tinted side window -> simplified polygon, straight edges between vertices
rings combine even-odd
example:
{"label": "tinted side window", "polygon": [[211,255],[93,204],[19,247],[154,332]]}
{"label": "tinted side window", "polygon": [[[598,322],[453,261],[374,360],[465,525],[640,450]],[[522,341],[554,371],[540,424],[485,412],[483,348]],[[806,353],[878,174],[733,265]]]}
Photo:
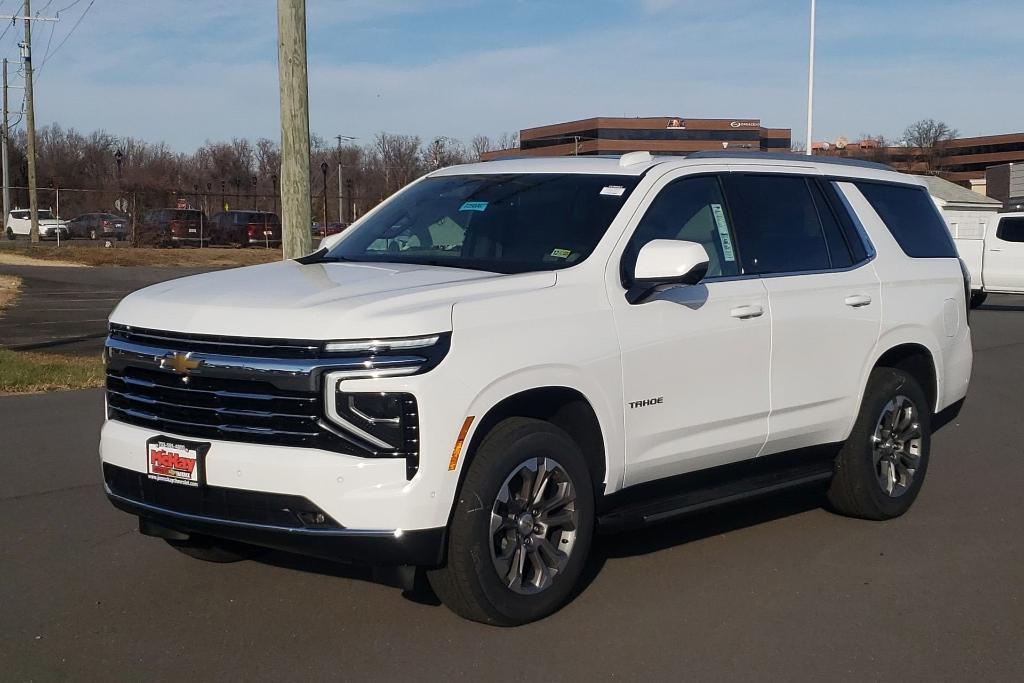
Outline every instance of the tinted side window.
{"label": "tinted side window", "polygon": [[732,174],[725,177],[730,206],[735,217],[736,237],[744,273],[765,274],[825,270],[830,268],[829,254],[816,209],[805,178],[797,176],[773,175],[767,176]]}
{"label": "tinted side window", "polygon": [[703,245],[709,256],[708,277],[739,275],[737,256],[734,250],[723,196],[718,178],[712,175],[678,180],[662,189],[642,218],[623,255],[621,276],[624,283],[631,282],[638,254],[642,246],[655,239],[666,239],[692,241]]}
{"label": "tinted side window", "polygon": [[854,263],[850,248],[835,215],[829,205],[816,181],[809,180],[808,184],[824,233],[832,268],[848,268]]}
{"label": "tinted side window", "polygon": [[1024,217],[1016,217],[1012,218],[1001,218],[997,232],[997,238],[1009,242],[1024,242]]}
{"label": "tinted side window", "polygon": [[881,218],[906,255],[917,258],[957,257],[957,253],[945,223],[927,191],[918,187],[859,182],[856,185]]}

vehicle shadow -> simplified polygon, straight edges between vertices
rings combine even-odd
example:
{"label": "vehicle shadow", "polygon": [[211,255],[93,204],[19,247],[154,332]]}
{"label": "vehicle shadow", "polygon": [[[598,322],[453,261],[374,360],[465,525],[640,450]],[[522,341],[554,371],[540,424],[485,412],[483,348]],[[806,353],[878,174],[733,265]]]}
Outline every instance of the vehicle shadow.
{"label": "vehicle shadow", "polygon": [[[767,496],[751,501],[741,502],[684,517],[678,520],[613,534],[595,534],[591,554],[569,601],[581,595],[597,577],[608,560],[645,555],[699,540],[750,527],[820,508],[825,504],[824,491],[818,487]],[[276,551],[271,551],[255,560],[276,567],[403,588],[398,577],[390,572]],[[402,595],[406,599],[419,604],[438,606],[442,603],[431,590],[423,572],[417,572],[413,590],[404,589]]]}
{"label": "vehicle shadow", "polygon": [[976,308],[975,310],[982,311],[1007,312],[1020,311],[1024,311],[1024,305],[1003,305],[986,303]]}

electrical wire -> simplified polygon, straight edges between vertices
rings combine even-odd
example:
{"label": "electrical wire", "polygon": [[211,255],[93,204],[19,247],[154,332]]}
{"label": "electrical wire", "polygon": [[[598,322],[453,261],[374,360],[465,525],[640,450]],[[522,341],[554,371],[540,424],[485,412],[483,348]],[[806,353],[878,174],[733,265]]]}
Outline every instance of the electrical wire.
{"label": "electrical wire", "polygon": [[71,29],[52,52],[45,56],[36,73],[35,77],[38,81],[38,76],[48,62],[63,46],[79,26],[95,2],[95,0],[91,0],[87,6]]}

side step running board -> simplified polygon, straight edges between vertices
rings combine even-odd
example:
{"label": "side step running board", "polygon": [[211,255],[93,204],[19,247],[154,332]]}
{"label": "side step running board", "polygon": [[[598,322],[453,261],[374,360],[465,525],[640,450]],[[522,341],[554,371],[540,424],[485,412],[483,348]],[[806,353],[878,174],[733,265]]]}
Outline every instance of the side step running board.
{"label": "side step running board", "polygon": [[714,482],[701,477],[689,484],[684,481],[673,491],[654,497],[617,504],[598,516],[598,530],[602,532],[613,532],[664,521],[710,508],[764,495],[825,482],[833,476],[832,462],[828,461],[817,461],[770,471],[755,471],[746,475]]}

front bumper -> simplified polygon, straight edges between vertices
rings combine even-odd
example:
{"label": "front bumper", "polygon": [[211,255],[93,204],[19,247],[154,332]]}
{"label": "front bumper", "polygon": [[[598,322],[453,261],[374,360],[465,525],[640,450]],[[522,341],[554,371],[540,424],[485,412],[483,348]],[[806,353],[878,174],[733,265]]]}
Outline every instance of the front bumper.
{"label": "front bumper", "polygon": [[[162,530],[150,535],[167,535],[168,531],[187,535],[196,534],[332,560],[372,566],[404,566],[434,567],[442,564],[445,544],[445,528],[411,530],[353,529],[342,527],[329,517],[322,523],[311,522],[304,524],[301,520],[320,508],[299,497],[211,487],[202,491],[171,484],[150,481],[141,473],[106,464],[103,469],[107,497],[115,507],[140,518],[140,528]],[[177,508],[168,506],[176,498]]]}

